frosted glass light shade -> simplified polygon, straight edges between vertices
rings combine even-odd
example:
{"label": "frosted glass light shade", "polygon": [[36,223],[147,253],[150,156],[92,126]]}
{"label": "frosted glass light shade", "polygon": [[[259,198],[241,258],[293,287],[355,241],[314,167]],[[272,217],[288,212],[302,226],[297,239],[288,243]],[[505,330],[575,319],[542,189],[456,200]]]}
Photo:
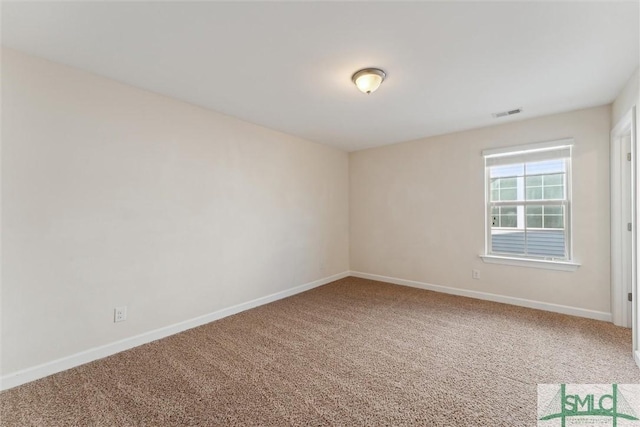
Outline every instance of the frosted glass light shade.
{"label": "frosted glass light shade", "polygon": [[379,69],[374,68],[370,68],[357,71],[352,77],[352,80],[357,87],[361,92],[369,94],[373,92],[378,89],[381,84],[386,76],[385,72]]}

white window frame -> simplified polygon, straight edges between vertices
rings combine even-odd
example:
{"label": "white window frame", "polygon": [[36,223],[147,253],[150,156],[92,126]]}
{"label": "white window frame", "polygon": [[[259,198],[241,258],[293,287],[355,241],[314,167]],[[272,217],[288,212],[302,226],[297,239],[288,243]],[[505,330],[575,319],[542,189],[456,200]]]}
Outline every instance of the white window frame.
{"label": "white window frame", "polygon": [[[485,150],[482,153],[484,161],[484,185],[485,193],[484,198],[485,210],[485,244],[484,253],[480,255],[484,262],[489,263],[510,265],[568,271],[574,271],[581,265],[573,259],[572,225],[572,195],[571,191],[572,177],[571,167],[573,142],[572,138],[551,141]],[[539,152],[564,149],[569,149],[570,154],[566,162],[565,181],[565,199],[561,204],[565,209],[565,222],[564,226],[565,236],[566,258],[559,259],[538,257],[522,255],[495,254],[490,251],[492,243],[491,239],[492,217],[490,198],[491,190],[490,172],[486,159],[507,156],[525,156]],[[519,201],[516,205],[525,207],[525,212],[527,205],[558,205],[558,202],[531,201]],[[524,220],[526,221],[526,212]]]}

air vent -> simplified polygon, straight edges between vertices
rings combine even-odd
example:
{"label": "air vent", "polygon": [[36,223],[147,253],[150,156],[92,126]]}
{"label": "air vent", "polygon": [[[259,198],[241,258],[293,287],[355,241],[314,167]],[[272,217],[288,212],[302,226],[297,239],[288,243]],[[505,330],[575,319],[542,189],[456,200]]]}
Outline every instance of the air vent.
{"label": "air vent", "polygon": [[503,112],[494,113],[491,115],[495,118],[498,118],[512,115],[520,113],[522,110],[522,108],[518,108],[516,109],[515,109]]}

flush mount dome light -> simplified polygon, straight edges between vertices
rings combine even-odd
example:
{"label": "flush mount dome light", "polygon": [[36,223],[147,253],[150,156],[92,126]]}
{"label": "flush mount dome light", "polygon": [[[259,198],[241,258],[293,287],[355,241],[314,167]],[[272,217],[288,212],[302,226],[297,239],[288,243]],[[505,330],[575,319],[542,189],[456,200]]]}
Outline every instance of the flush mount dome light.
{"label": "flush mount dome light", "polygon": [[361,92],[369,94],[377,90],[386,77],[386,73],[382,70],[377,68],[367,68],[358,71],[352,75],[352,80],[357,87]]}

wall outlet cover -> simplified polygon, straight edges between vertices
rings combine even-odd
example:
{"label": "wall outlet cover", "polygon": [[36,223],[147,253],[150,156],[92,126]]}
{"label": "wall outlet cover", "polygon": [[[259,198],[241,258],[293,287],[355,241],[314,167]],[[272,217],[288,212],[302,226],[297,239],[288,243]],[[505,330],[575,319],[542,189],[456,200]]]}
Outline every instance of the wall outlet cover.
{"label": "wall outlet cover", "polygon": [[114,310],[114,322],[121,322],[126,320],[127,316],[127,306],[119,306],[121,307],[116,307]]}

